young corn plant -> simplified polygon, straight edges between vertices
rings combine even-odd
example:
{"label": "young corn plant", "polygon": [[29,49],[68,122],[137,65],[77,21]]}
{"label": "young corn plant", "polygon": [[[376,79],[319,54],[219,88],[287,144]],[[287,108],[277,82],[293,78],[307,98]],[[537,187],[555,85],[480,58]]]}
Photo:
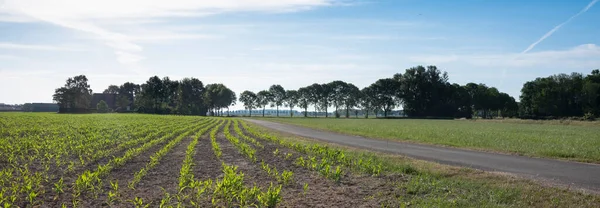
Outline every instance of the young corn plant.
{"label": "young corn plant", "polygon": [[283,184],[286,185],[291,183],[292,181],[293,183],[293,172],[291,171],[284,170],[281,175],[281,179]]}
{"label": "young corn plant", "polygon": [[191,170],[193,163],[193,157],[196,153],[195,148],[201,135],[202,135],[211,128],[218,123],[214,123],[213,125],[209,125],[199,131],[195,134],[194,138],[190,144],[188,146],[186,150],[186,156],[183,163],[182,167],[180,171],[179,183],[180,191],[182,191],[187,187],[194,181],[194,176],[192,172],[191,174]]}
{"label": "young corn plant", "polygon": [[184,139],[188,136],[195,131],[202,127],[201,126],[194,129],[188,131],[180,135],[171,141],[161,149],[152,156],[150,156],[150,161],[147,165],[134,175],[134,179],[128,184],[128,188],[135,189],[135,187],[147,173],[150,169],[154,168],[167,153]]}
{"label": "young corn plant", "polygon": [[304,183],[303,188],[303,195],[306,195],[307,191],[308,193],[309,187],[308,183]]}
{"label": "young corn plant", "polygon": [[62,194],[63,192],[64,194],[64,184],[63,177],[61,177],[59,181],[56,183],[54,183],[54,187],[53,189],[56,193],[58,195]]}
{"label": "young corn plant", "polygon": [[256,158],[255,154],[256,150],[247,144],[243,142],[242,142],[236,137],[232,135],[231,134],[230,129],[231,121],[228,121],[224,128],[224,132],[226,139],[230,141],[236,148],[242,154],[251,160],[252,162],[256,162]]}
{"label": "young corn plant", "polygon": [[284,160],[285,158],[285,160],[289,160],[292,156],[292,153],[286,153]]}
{"label": "young corn plant", "polygon": [[280,185],[276,187],[271,183],[269,188],[268,188],[267,192],[264,192],[258,196],[258,199],[262,205],[262,206],[272,208],[276,207],[279,202],[280,204],[282,198],[281,194],[281,190],[282,186]]}
{"label": "young corn plant", "polygon": [[110,181],[111,187],[111,189],[108,193],[107,198],[108,204],[112,204],[119,201],[120,197],[119,186],[118,181]]}
{"label": "young corn plant", "polygon": [[152,203],[144,204],[144,203],[142,198],[137,196],[132,200],[130,200],[128,201],[132,203],[134,207],[139,208],[146,208],[150,206],[151,204]]}
{"label": "young corn plant", "polygon": [[244,133],[239,126],[239,124],[238,120],[234,120],[234,129],[237,134],[243,139],[253,144],[258,147],[263,148],[265,147],[259,142],[253,138],[248,136],[245,134]]}
{"label": "young corn plant", "polygon": [[216,140],[216,135],[221,125],[221,124],[215,127],[214,127],[210,133],[211,142],[212,148],[214,153],[217,158],[220,158],[222,154],[222,152]]}
{"label": "young corn plant", "polygon": [[333,172],[332,179],[335,181],[339,183],[341,180],[342,175],[342,171],[340,167],[341,166],[337,166],[334,173]]}

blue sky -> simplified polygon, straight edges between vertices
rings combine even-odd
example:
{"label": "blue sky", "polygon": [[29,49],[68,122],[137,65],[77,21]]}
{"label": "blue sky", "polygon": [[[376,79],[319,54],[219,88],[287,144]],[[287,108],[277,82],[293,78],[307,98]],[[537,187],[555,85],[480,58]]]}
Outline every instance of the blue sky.
{"label": "blue sky", "polygon": [[2,0],[0,6],[0,103],[50,102],[55,88],[62,86],[67,78],[80,74],[86,74],[94,91],[101,92],[110,84],[121,84],[127,81],[143,83],[152,75],[167,76],[176,79],[195,77],[206,83],[223,83],[238,93],[246,89],[255,91],[266,89],[272,84],[282,84],[285,88],[294,89],[314,83],[342,80],[364,87],[381,78],[386,78],[415,65],[435,65],[449,73],[450,81],[462,84],[470,82],[485,83],[518,98],[523,83],[537,77],[560,73],[580,72],[586,74],[600,66],[600,6],[589,0],[520,1],[514,0],[497,1],[471,0],[449,1],[435,0],[220,0],[121,1],[117,0],[92,1],[68,0],[47,1],[39,0]]}

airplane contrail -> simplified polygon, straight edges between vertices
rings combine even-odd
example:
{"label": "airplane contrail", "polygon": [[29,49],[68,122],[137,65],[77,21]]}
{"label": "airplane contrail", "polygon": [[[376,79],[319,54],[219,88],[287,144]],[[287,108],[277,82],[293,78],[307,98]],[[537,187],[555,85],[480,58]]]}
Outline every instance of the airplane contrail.
{"label": "airplane contrail", "polygon": [[537,45],[543,41],[557,31],[563,26],[571,21],[575,18],[586,12],[596,3],[600,0],[594,0],[590,2],[586,7],[576,14],[570,17],[569,19],[562,23],[556,26],[544,35],[538,40],[532,44],[526,49],[522,52],[520,53],[523,54],[524,54],[528,52],[534,48]]}

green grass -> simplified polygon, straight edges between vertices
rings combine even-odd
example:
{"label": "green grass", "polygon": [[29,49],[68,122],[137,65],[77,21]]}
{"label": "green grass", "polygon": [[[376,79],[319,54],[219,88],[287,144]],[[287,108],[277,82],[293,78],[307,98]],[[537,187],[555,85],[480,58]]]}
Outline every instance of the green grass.
{"label": "green grass", "polygon": [[593,125],[568,125],[536,124],[513,122],[494,122],[459,120],[416,120],[409,119],[395,120],[373,119],[347,119],[303,118],[263,118],[266,120],[297,125],[347,134],[376,138],[431,144],[499,152],[512,153],[523,155],[538,157],[558,158],[586,162],[600,163],[600,127]]}
{"label": "green grass", "polygon": [[[389,207],[527,207],[600,207],[600,196],[596,194],[589,194],[567,187],[561,188],[542,185],[537,182],[510,176],[495,174],[468,168],[455,167],[388,154],[353,148],[332,144],[327,145],[343,150],[348,157],[353,158],[359,157],[365,159],[370,159],[383,165],[383,175],[393,175],[400,176],[405,179],[393,183],[395,201],[389,201]],[[284,140],[306,144],[324,144],[318,141],[302,137],[287,134],[283,134],[263,128],[257,125],[249,124],[254,128],[275,135]],[[375,198],[379,195],[385,195],[390,193],[379,193],[371,197]],[[386,207],[385,202],[381,207]]]}

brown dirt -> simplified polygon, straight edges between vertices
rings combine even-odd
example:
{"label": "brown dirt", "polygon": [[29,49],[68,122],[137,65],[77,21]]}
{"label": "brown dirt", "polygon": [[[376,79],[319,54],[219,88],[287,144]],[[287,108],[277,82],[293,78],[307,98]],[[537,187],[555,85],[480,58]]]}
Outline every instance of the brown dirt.
{"label": "brown dirt", "polygon": [[207,133],[201,137],[196,147],[196,153],[194,157],[194,163],[192,170],[194,174],[196,180],[200,180],[203,181],[209,179],[213,180],[218,177],[222,174],[222,169],[220,160],[215,156],[213,152],[210,138],[209,133]]}
{"label": "brown dirt", "polygon": [[244,183],[250,186],[251,185],[255,184],[263,189],[267,189],[271,182],[276,183],[276,181],[260,168],[259,163],[253,163],[243,155],[239,153],[235,146],[227,140],[222,132],[217,134],[217,141],[219,144],[222,151],[222,156],[221,158],[225,164],[238,166],[238,170],[244,174]]}
{"label": "brown dirt", "polygon": [[[101,164],[107,164],[114,157],[119,157],[123,156],[128,149],[133,148],[137,148],[143,145],[145,143],[139,143],[129,148],[125,148],[117,150],[115,154],[100,158],[89,162],[83,166],[76,166],[72,171],[68,171],[66,167],[68,164],[63,167],[57,167],[54,163],[49,172],[50,178],[45,186],[46,197],[45,201],[55,203],[54,198],[65,198],[66,193],[61,196],[57,196],[52,189],[54,188],[53,184],[58,182],[60,179],[60,177],[63,177],[63,184],[68,185],[73,184],[79,175],[88,170],[93,171]],[[147,141],[153,140],[158,138],[152,138]],[[78,159],[74,162],[78,163],[80,161]],[[147,133],[142,136],[147,136]],[[159,147],[162,144],[158,144]]]}
{"label": "brown dirt", "polygon": [[[255,137],[240,125],[243,133],[259,141],[264,146],[264,150],[249,143],[253,147],[257,150],[257,158],[261,159],[271,166],[277,167],[278,171],[288,170],[294,172],[294,183],[286,186],[282,189],[283,197],[283,201],[282,206],[289,207],[377,207],[384,202],[389,204],[394,201],[394,196],[389,195],[395,192],[394,182],[405,179],[401,176],[375,177],[361,175],[357,175],[346,173],[343,177],[339,184],[332,180],[325,178],[316,172],[294,164],[295,159],[301,156],[307,159],[307,155],[277,144]],[[309,187],[309,191],[304,195],[303,187],[306,182]],[[282,156],[290,152],[293,156],[287,160]],[[272,153],[278,148],[280,156],[276,156]],[[231,133],[237,136],[238,134],[232,129]]]}
{"label": "brown dirt", "polygon": [[[125,199],[134,199],[135,197],[139,197],[143,198],[144,203],[151,203],[151,206],[158,206],[166,191],[172,195],[177,193],[179,189],[179,174],[186,155],[186,150],[189,144],[192,140],[192,138],[188,137],[175,146],[172,150],[163,157],[158,165],[150,170],[135,187],[135,190],[125,187],[124,191],[121,196]],[[122,185],[126,186],[126,184]]]}
{"label": "brown dirt", "polygon": [[[244,181],[247,186],[257,185],[264,191],[269,187],[270,183],[278,184],[275,178],[270,176],[261,169],[260,163],[261,159],[271,167],[276,167],[280,173],[285,170],[293,171],[294,182],[283,186],[281,207],[378,207],[383,203],[389,204],[395,202],[395,195],[398,191],[395,185],[397,181],[403,180],[403,176],[387,176],[375,177],[353,174],[347,171],[341,182],[337,183],[320,175],[316,172],[294,164],[295,159],[301,156],[307,157],[307,155],[274,143],[254,137],[241,127],[245,134],[254,138],[262,144],[264,148],[256,147],[252,144],[240,138],[241,141],[255,148],[258,162],[254,163],[241,154],[225,137],[221,128],[216,138],[222,150],[222,159],[217,159],[213,152],[208,132],[201,136],[197,145],[192,170],[196,180],[204,181],[210,179],[215,180],[223,177],[221,163],[238,166],[238,170],[244,174]],[[122,167],[114,169],[107,177],[103,178],[103,188],[95,199],[91,193],[81,196],[82,202],[81,207],[108,207],[107,200],[107,195],[111,187],[109,181],[119,181],[121,201],[111,207],[131,207],[132,203],[128,201],[136,197],[142,197],[145,204],[151,203],[151,207],[158,207],[164,194],[163,188],[173,196],[177,194],[179,172],[185,156],[186,149],[192,139],[186,138],[172,149],[160,162],[156,167],[150,170],[134,190],[127,187],[128,183],[133,179],[135,173],[144,167],[150,160],[150,156],[162,148],[167,141],[157,145],[128,162]],[[71,206],[71,194],[68,189],[58,200],[48,199],[42,207],[60,207],[61,202]],[[69,185],[76,179],[77,173],[65,178],[65,184]],[[201,207],[211,207],[210,201],[201,202]],[[286,161],[283,155],[287,153],[292,153],[292,157]],[[100,159],[95,165],[84,168],[93,169],[104,160]],[[303,187],[306,182],[310,189],[304,194]],[[238,136],[234,129],[230,128],[232,135]],[[277,149],[281,153],[277,156],[272,153]]]}
{"label": "brown dirt", "polygon": [[[103,187],[97,197],[90,193],[86,194],[82,194],[80,198],[82,202],[80,206],[87,207],[93,207],[106,206],[107,196],[109,190],[111,190],[111,186],[110,181],[119,181],[119,190],[123,191],[130,188],[127,187],[127,183],[133,179],[134,174],[145,166],[150,161],[150,157],[163,147],[168,142],[176,137],[176,135],[152,147],[126,163],[121,167],[116,168],[111,171],[108,176],[103,178]],[[68,190],[55,200],[51,197],[46,198],[46,203],[50,207],[59,207],[63,203],[71,205],[73,197],[71,195],[72,191],[70,187],[74,184],[80,173],[78,174],[64,174],[64,183]],[[89,170],[94,170],[98,165],[89,167]],[[101,164],[103,164],[109,161],[105,159],[107,161]],[[122,202],[125,203],[126,199]],[[80,172],[83,172],[85,169]],[[98,164],[102,163],[95,163]]]}

